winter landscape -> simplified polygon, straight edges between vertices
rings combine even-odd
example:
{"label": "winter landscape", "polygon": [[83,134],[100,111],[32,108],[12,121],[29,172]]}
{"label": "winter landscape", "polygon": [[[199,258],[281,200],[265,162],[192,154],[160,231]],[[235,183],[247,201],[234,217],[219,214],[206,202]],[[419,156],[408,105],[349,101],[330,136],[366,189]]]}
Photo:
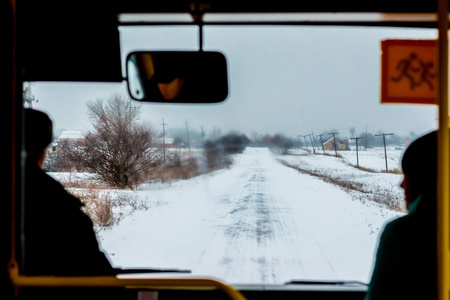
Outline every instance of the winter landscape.
{"label": "winter landscape", "polygon": [[[405,147],[411,140],[437,127],[437,106],[380,105],[380,41],[387,39],[436,39],[436,32],[430,29],[405,29],[329,27],[317,28],[310,26],[205,26],[205,49],[218,50],[226,55],[229,66],[229,96],[224,103],[211,105],[179,105],[131,101],[126,83],[32,83],[34,96],[30,92],[29,105],[49,113],[54,122],[55,140],[63,130],[78,131],[77,137],[67,136],[53,146],[45,170],[85,203],[85,210],[94,222],[98,239],[113,265],[124,268],[171,268],[191,270],[193,275],[217,277],[231,284],[280,284],[293,280],[354,280],[369,282],[379,235],[387,221],[406,214],[400,182],[402,178],[399,162]],[[120,31],[124,67],[126,54],[136,50],[197,49],[197,28],[123,26]],[[357,159],[354,142],[359,138],[361,147]],[[387,172],[383,142],[385,135],[387,148]],[[328,147],[333,139],[338,152]],[[236,139],[243,147],[232,149]]]}
{"label": "winter landscape", "polygon": [[[399,186],[402,177],[398,169],[403,150],[389,146],[387,153],[389,169],[398,171],[385,172],[385,159],[383,147],[358,151],[360,168],[356,168],[356,151],[339,151],[337,158],[332,151],[311,153],[299,148],[291,148],[286,155],[261,147],[247,147],[243,152],[231,156],[232,163],[224,168],[190,178],[140,184],[134,189],[120,189],[102,188],[101,184],[88,187],[72,185],[69,190],[79,196],[93,192],[112,202],[113,222],[107,226],[97,226],[98,239],[113,265],[124,268],[172,268],[190,270],[196,275],[216,277],[233,284],[239,283],[278,284],[297,279],[306,280],[356,280],[365,282],[369,280],[379,235],[386,222],[405,213],[402,201],[403,193]],[[49,173],[63,183],[88,181],[97,182],[97,177],[91,173]],[[202,157],[203,150],[193,150],[193,156]]]}

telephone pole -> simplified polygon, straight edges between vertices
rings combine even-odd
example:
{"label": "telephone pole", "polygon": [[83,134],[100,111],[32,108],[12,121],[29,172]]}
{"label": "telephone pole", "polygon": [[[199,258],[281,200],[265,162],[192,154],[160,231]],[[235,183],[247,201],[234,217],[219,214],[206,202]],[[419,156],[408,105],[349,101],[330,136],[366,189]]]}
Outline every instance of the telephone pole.
{"label": "telephone pole", "polygon": [[202,143],[202,147],[204,147],[204,140],[205,134],[203,126],[201,124],[201,135]]}
{"label": "telephone pole", "polygon": [[301,149],[303,145],[303,143],[301,140],[302,135],[301,137],[301,135],[297,135],[297,136],[299,140],[299,145]]}
{"label": "telephone pole", "polygon": [[306,151],[308,151],[308,148],[306,138],[307,135],[305,135],[301,136],[304,138],[305,143]]}
{"label": "telephone pole", "polygon": [[367,150],[368,144],[367,145],[368,141],[367,135],[368,137],[367,123],[366,125],[365,138],[364,143],[365,141],[365,150]]}
{"label": "telephone pole", "polygon": [[387,158],[386,145],[386,141],[385,137],[391,135],[393,135],[393,133],[388,134],[384,133],[380,134],[374,136],[382,136],[383,138],[384,148],[385,156],[386,172],[388,172],[388,165]]}
{"label": "telephone pole", "polygon": [[29,108],[32,108],[33,101],[37,103],[38,101],[33,94],[31,86],[35,84],[33,83],[25,82],[27,83],[24,83],[23,97],[25,106]]}
{"label": "telephone pole", "polygon": [[357,167],[359,167],[359,163],[358,152],[358,140],[363,139],[362,137],[357,137],[353,138],[349,138],[352,140],[355,140],[356,144],[356,151],[357,163]]}
{"label": "telephone pole", "polygon": [[315,153],[316,155],[315,148],[312,137],[311,136],[313,135],[309,134],[306,136],[309,136],[311,143],[314,155]]}
{"label": "telephone pole", "polygon": [[191,154],[190,143],[189,132],[187,119],[185,120],[187,135],[187,141],[189,152],[189,156],[191,159]]}
{"label": "telephone pole", "polygon": [[322,136],[327,135],[325,134],[320,134],[316,136],[319,136],[320,139],[323,152],[325,153],[323,139],[322,141]]}
{"label": "telephone pole", "polygon": [[163,160],[164,164],[166,162],[165,151],[165,126],[168,125],[168,124],[164,122],[164,117],[163,119],[163,123],[161,124],[163,127]]}
{"label": "telephone pole", "polygon": [[336,138],[335,136],[340,133],[337,132],[333,132],[329,133],[329,134],[333,135],[333,140],[334,138],[333,142],[334,144],[335,156],[337,156],[337,149]]}

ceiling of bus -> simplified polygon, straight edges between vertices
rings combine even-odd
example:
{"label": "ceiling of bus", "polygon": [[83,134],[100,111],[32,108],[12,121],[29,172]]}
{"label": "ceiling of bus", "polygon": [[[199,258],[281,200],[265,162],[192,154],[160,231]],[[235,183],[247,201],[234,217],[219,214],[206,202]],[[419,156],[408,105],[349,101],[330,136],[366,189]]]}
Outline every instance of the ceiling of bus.
{"label": "ceiling of bus", "polygon": [[[114,1],[82,0],[70,2],[51,0],[44,1],[18,0],[17,7],[19,54],[19,60],[22,64],[23,76],[24,81],[100,81],[119,82],[123,80],[120,68],[120,48],[118,28],[118,16],[122,13],[171,13],[192,11],[218,13],[316,12],[341,13],[372,12],[393,13],[405,12],[412,13],[431,13],[436,11],[437,1],[397,1],[393,0],[365,1],[337,1],[333,0],[313,1],[282,1],[260,2],[255,6],[253,1],[214,1],[194,2],[190,0],[160,1],[147,1],[129,0],[118,3]],[[436,27],[436,21],[395,23],[385,21],[361,22],[350,22],[350,25],[389,26],[411,26]]]}
{"label": "ceiling of bus", "polygon": [[195,1],[189,0],[167,1],[147,1],[131,0],[118,4],[117,9],[121,11],[170,12],[182,12],[188,10],[193,2],[206,4],[208,11],[213,12],[436,12],[437,1],[416,1],[398,0],[360,1],[356,2],[351,0],[339,1],[332,0],[314,1],[291,1],[287,0],[277,1],[259,1],[256,6],[254,1]]}

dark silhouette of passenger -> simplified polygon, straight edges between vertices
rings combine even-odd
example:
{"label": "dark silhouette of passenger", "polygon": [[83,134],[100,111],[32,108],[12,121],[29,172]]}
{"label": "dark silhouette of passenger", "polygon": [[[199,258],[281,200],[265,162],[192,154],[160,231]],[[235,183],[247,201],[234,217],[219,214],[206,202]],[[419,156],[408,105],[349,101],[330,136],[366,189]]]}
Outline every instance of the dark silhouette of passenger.
{"label": "dark silhouette of passenger", "polygon": [[79,199],[69,194],[64,188],[41,169],[45,155],[45,150],[52,140],[52,122],[45,113],[30,109],[25,109],[24,119],[25,127],[25,146],[26,154],[24,204],[24,251],[23,272],[27,275],[112,275],[117,272],[111,265],[104,253],[100,250],[93,228],[93,224],[89,217],[81,211],[82,204]]}
{"label": "dark silhouette of passenger", "polygon": [[437,160],[437,132],[435,131],[416,140],[407,148],[402,159],[402,168],[404,176],[401,186],[404,190],[405,202],[408,209],[408,214],[387,224],[381,236],[377,253],[375,265],[367,295],[365,300],[390,299],[437,299],[437,257],[436,250],[437,236],[436,210]]}

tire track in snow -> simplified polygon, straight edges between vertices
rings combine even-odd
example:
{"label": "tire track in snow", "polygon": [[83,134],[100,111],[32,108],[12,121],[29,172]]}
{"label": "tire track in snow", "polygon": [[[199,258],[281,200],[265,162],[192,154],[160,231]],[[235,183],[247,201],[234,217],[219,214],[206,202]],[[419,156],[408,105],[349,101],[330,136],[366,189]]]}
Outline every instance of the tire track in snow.
{"label": "tire track in snow", "polygon": [[[296,227],[292,211],[282,197],[278,197],[272,187],[278,179],[271,177],[271,169],[275,167],[284,168],[272,158],[269,152],[260,151],[251,156],[250,160],[242,162],[242,172],[231,185],[233,189],[221,196],[216,208],[216,234],[211,243],[211,247],[207,251],[215,254],[221,265],[225,278],[234,278],[238,280],[243,267],[252,274],[255,282],[273,283],[291,279],[294,273],[303,278],[308,278],[309,271],[304,266],[299,248],[307,249],[316,253],[315,260],[326,260],[321,264],[326,266],[330,269],[327,273],[336,274],[331,264],[327,259],[317,238],[309,233]],[[214,245],[216,237],[219,240],[227,240],[224,246],[220,249]]]}

